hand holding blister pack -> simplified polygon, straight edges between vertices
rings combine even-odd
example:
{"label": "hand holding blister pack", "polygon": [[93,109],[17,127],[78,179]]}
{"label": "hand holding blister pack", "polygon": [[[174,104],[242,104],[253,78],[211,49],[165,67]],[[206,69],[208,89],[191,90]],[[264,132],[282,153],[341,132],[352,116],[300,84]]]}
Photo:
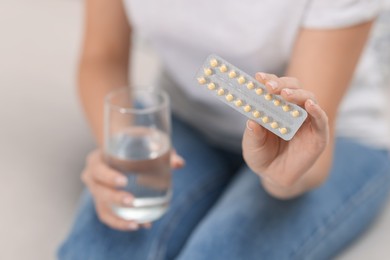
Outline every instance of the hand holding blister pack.
{"label": "hand holding blister pack", "polygon": [[249,75],[220,57],[214,54],[209,56],[197,74],[197,80],[200,85],[204,86],[218,99],[244,115],[258,123],[268,130],[287,141],[292,139],[307,117],[307,113],[304,109],[297,105],[286,101],[279,95],[267,93],[266,87]]}

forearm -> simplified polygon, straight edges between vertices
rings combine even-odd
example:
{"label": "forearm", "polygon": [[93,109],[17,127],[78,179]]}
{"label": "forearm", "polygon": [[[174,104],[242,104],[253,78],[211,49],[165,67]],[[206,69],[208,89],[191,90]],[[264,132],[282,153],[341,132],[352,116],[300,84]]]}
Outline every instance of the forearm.
{"label": "forearm", "polygon": [[104,98],[108,92],[116,88],[128,85],[128,62],[124,60],[119,60],[104,58],[84,58],[81,63],[79,73],[79,94],[84,111],[96,140],[98,145],[103,144]]}

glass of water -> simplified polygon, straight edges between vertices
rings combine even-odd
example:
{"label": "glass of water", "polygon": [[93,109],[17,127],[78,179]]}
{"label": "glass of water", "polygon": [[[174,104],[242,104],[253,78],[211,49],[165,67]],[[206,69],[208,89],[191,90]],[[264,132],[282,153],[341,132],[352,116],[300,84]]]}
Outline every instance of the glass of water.
{"label": "glass of water", "polygon": [[166,93],[160,90],[152,89],[140,89],[122,88],[107,95],[105,100],[104,151],[105,159],[109,166],[125,175],[128,180],[128,185],[123,189],[134,196],[133,206],[129,207],[118,205],[112,206],[115,213],[120,217],[127,220],[133,220],[139,223],[151,222],[162,216],[167,211],[171,196],[171,175],[170,162],[171,142],[170,138],[171,128],[169,99]]}

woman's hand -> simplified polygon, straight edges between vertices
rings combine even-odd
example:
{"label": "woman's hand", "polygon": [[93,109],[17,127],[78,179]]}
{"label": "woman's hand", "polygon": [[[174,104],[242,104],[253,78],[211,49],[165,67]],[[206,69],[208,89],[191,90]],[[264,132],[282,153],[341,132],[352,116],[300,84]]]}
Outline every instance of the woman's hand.
{"label": "woman's hand", "polygon": [[[127,207],[132,206],[133,198],[132,194],[131,194],[119,189],[127,185],[127,178],[121,173],[111,168],[104,162],[102,152],[99,150],[95,150],[88,155],[85,168],[81,176],[82,180],[90,191],[94,199],[97,214],[100,220],[111,228],[124,231],[132,231],[136,230],[141,226],[147,228],[151,227],[151,223],[139,224],[134,221],[128,221],[116,216],[112,210],[111,205],[121,205]],[[183,158],[182,158],[173,151],[171,155],[171,167],[175,169],[183,167],[185,162]]]}
{"label": "woman's hand", "polygon": [[279,78],[274,75],[262,73],[256,73],[256,79],[265,85],[268,91],[272,94],[281,95],[285,100],[303,107],[308,113],[308,117],[291,141],[285,141],[262,127],[254,121],[249,120],[243,138],[243,155],[246,162],[249,167],[266,181],[277,187],[284,189],[292,188],[300,179],[313,165],[327,146],[329,139],[329,129],[327,116],[317,102],[314,94],[306,90],[302,89],[298,80],[290,77],[285,77]]}

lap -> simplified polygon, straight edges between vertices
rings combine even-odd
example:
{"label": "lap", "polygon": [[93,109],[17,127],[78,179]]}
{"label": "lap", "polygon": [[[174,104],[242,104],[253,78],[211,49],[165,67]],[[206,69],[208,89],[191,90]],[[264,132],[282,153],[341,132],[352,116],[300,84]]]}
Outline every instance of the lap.
{"label": "lap", "polygon": [[389,185],[389,160],[386,152],[370,149],[355,143],[347,139],[338,139],[337,141],[333,167],[328,180],[323,186],[296,199],[285,201],[272,198],[261,188],[258,177],[247,168],[243,169],[231,184],[218,202],[202,221],[194,232],[181,253],[179,259],[310,259],[327,259],[334,255],[363,231],[377,214],[386,197]]}

